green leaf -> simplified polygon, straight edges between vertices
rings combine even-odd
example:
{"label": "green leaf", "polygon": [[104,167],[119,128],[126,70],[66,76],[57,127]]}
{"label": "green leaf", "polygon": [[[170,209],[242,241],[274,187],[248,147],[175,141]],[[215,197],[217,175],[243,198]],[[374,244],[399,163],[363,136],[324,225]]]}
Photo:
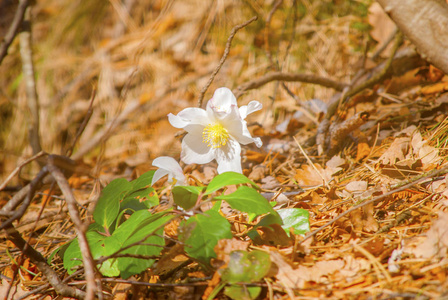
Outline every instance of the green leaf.
{"label": "green leaf", "polygon": [[144,209],[148,209],[159,204],[159,199],[153,188],[149,187],[129,193],[120,203],[120,211],[128,209],[135,211]]}
{"label": "green leaf", "polygon": [[113,224],[117,217],[119,213],[120,206],[120,202],[127,193],[132,187],[131,183],[129,183],[126,179],[120,178],[112,181],[103,189],[102,194],[97,203],[94,210],[93,215],[94,220],[103,227],[108,230],[109,230],[111,224]]}
{"label": "green leaf", "polygon": [[223,195],[215,197],[214,199],[226,201],[232,208],[240,211],[248,213],[250,221],[256,217],[260,215],[269,213],[277,218],[277,223],[282,224],[281,218],[279,217],[277,212],[276,212],[265,198],[252,188],[245,186],[241,186],[234,192],[228,195]]}
{"label": "green leaf", "polygon": [[132,190],[136,190],[145,188],[150,186],[155,171],[148,171],[136,179],[132,181],[131,182],[132,186]]}
{"label": "green leaf", "polygon": [[185,249],[186,252],[189,256],[202,262],[208,264],[211,258],[216,257],[216,253],[214,252],[214,248],[219,240],[232,238],[231,228],[230,224],[225,217],[221,216],[217,211],[210,210],[202,214],[198,214],[190,218],[183,224],[179,238],[181,240],[186,244]]}
{"label": "green leaf", "polygon": [[290,208],[286,209],[281,209],[277,211],[281,217],[283,221],[283,228],[289,236],[290,228],[294,229],[293,230],[294,234],[304,234],[310,231],[309,214],[308,210],[297,208]]}
{"label": "green leaf", "polygon": [[239,300],[252,300],[257,299],[261,291],[261,287],[249,287],[242,285],[234,285],[230,286],[224,288],[224,294],[232,299]]}
{"label": "green leaf", "polygon": [[173,198],[175,203],[184,209],[187,210],[193,207],[194,207],[197,202],[199,194],[203,191],[204,187],[190,186],[175,186],[172,190]]}
{"label": "green leaf", "polygon": [[230,260],[227,267],[220,271],[222,280],[232,283],[244,282],[247,283],[255,282],[261,280],[269,271],[271,267],[271,262],[269,254],[265,252],[257,250],[250,252],[245,251],[241,250],[235,250],[230,253]]}
{"label": "green leaf", "polygon": [[226,186],[230,185],[234,185],[247,183],[251,184],[254,188],[259,189],[259,187],[252,181],[242,174],[234,172],[225,172],[215,177],[209,184],[205,193],[205,195],[208,195]]}
{"label": "green leaf", "polygon": [[[162,250],[165,243],[163,236],[164,225],[172,219],[173,215],[168,215],[164,212],[156,214],[152,214],[146,210],[140,210],[131,215],[131,217],[118,227],[112,236],[116,238],[120,249],[130,246],[136,243],[137,244],[119,253],[122,254],[131,254],[147,256],[158,256]],[[138,274],[150,267],[155,261],[155,259],[146,258],[124,257],[119,257],[117,260],[119,269],[122,277],[126,279],[133,275]]]}
{"label": "green leaf", "polygon": [[83,264],[83,262],[81,258],[81,253],[78,242],[77,238],[75,239],[69,243],[69,245],[66,249],[63,254],[63,263],[64,267],[69,275],[73,274],[76,270],[76,267]]}

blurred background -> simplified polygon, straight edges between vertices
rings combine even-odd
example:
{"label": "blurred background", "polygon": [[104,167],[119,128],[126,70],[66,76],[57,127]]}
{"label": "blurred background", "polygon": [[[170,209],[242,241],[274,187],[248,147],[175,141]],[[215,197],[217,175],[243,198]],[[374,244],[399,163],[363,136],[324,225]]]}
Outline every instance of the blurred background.
{"label": "blurred background", "polygon": [[[177,114],[183,108],[197,105],[198,95],[222,57],[228,37],[233,27],[257,15],[259,19],[238,32],[234,38],[229,56],[204,97],[204,106],[217,87],[225,86],[233,90],[239,85],[275,70],[294,73],[309,73],[347,83],[365,64],[365,53],[373,50],[377,43],[370,34],[372,26],[369,22],[369,9],[373,0],[286,0],[282,1],[242,0],[112,0],[108,1],[38,0],[31,3],[32,56],[35,70],[35,81],[39,107],[41,145],[43,150],[50,153],[64,154],[75,139],[76,134],[86,116],[95,89],[91,117],[74,150],[74,156],[79,162],[90,166],[99,165],[104,170],[118,170],[124,166],[132,168],[148,164],[157,156],[164,155],[179,157],[180,143],[174,136],[179,131],[168,124],[167,113]],[[27,103],[19,41],[16,37],[0,67],[0,182],[21,162],[32,154],[28,136],[30,113]],[[288,93],[274,81],[260,88],[246,92],[238,100],[241,106],[254,99],[263,103],[264,108],[261,112],[250,116],[249,122],[258,122],[267,133],[297,110],[299,103],[318,98],[326,102],[335,94],[334,90],[311,84],[285,83],[292,94]],[[0,37],[5,34],[16,10],[17,1],[1,0],[0,5]],[[29,165],[21,173],[22,179],[30,179],[38,169]]]}

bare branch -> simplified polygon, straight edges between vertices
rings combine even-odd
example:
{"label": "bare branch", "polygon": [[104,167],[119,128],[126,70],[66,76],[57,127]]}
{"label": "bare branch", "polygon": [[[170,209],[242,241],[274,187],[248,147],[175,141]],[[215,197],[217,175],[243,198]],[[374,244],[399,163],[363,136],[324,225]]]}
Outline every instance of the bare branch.
{"label": "bare branch", "polygon": [[77,234],[85,271],[85,275],[87,283],[86,294],[86,299],[94,299],[97,288],[95,280],[95,269],[96,269],[88,243],[85,233],[87,226],[81,220],[77,206],[77,202],[69,185],[61,170],[59,170],[54,162],[54,158],[51,154],[48,158],[48,169],[52,174],[65,197],[70,216],[75,226],[75,230]]}
{"label": "bare branch", "polygon": [[[22,27],[22,31],[20,34],[20,51],[22,62],[22,67],[26,89],[27,101],[30,117],[28,127],[28,136],[30,144],[33,150],[33,154],[39,153],[42,149],[40,141],[39,126],[40,128],[39,115],[39,104],[36,90],[34,66],[32,57],[31,24],[31,8],[30,6],[26,8],[25,17]],[[44,165],[40,163],[42,167]]]}
{"label": "bare branch", "polygon": [[301,82],[321,85],[322,86],[332,88],[338,91],[342,91],[345,87],[349,86],[347,84],[334,81],[330,79],[318,76],[313,74],[295,73],[270,72],[265,75],[245,83],[239,86],[235,90],[235,95],[237,99],[246,91],[260,87],[270,82],[275,81],[297,82]]}
{"label": "bare branch", "polygon": [[22,162],[19,166],[15,168],[11,174],[5,180],[0,186],[0,191],[4,189],[10,180],[19,173],[22,168],[29,163],[47,154],[46,152],[40,151],[40,152],[33,156],[29,158]]}
{"label": "bare branch", "polygon": [[203,101],[204,95],[211,84],[227,58],[228,54],[229,54],[232,41],[235,35],[238,31],[239,30],[245,27],[254,21],[259,17],[255,16],[254,17],[242,24],[238,25],[233,28],[227,41],[224,53],[218,65],[215,69],[206,85],[203,88],[200,93],[198,97],[198,107],[202,107],[202,103]]}
{"label": "bare branch", "polygon": [[11,225],[5,229],[7,234],[7,238],[19,249],[37,266],[38,270],[44,274],[48,281],[54,288],[57,294],[61,295],[65,297],[72,297],[78,299],[84,299],[86,294],[82,291],[76,288],[71,287],[63,283],[56,273],[48,264],[42,254],[37,251],[26,242],[22,237],[18,231]]}
{"label": "bare branch", "polygon": [[17,8],[16,13],[9,29],[2,42],[0,46],[0,64],[5,56],[7,55],[7,51],[8,49],[15,37],[23,20],[25,13],[26,9],[28,6],[28,0],[20,0]]}

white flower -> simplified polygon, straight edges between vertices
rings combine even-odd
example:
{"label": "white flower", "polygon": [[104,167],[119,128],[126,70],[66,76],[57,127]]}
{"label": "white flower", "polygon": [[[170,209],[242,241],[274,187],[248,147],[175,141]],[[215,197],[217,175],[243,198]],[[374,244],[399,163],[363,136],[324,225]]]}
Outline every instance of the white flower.
{"label": "white flower", "polygon": [[258,138],[252,138],[247,126],[245,119],[250,113],[260,110],[263,106],[257,101],[251,101],[248,105],[238,108],[236,99],[232,92],[227,88],[222,87],[216,90],[212,98],[208,101],[206,110],[199,108],[187,108],[178,113],[178,115],[168,114],[169,121],[173,127],[186,129],[187,133],[182,142],[182,147],[181,160],[188,164],[195,163],[200,164],[204,164],[216,159],[218,166],[218,173],[233,171],[242,173],[241,160],[241,144],[245,145],[254,142],[257,147],[261,147],[262,141]]}
{"label": "white flower", "polygon": [[178,162],[174,158],[166,156],[162,156],[154,159],[152,165],[159,168],[154,174],[151,184],[152,185],[164,176],[168,175],[168,182],[173,182],[177,185],[186,185],[186,179],[182,169]]}

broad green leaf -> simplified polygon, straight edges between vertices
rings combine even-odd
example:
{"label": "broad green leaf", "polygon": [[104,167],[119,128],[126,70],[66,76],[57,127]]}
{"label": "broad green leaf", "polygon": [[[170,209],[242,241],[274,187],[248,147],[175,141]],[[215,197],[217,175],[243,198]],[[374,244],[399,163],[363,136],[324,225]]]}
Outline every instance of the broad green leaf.
{"label": "broad green leaf", "polygon": [[269,254],[265,252],[257,250],[250,252],[245,251],[241,250],[235,250],[230,253],[230,260],[226,268],[220,271],[222,280],[231,283],[235,283],[242,282],[249,283],[258,281],[262,279],[269,271],[271,266],[271,262]]}
{"label": "broad green leaf", "polygon": [[214,252],[214,248],[219,240],[232,238],[231,228],[230,224],[225,217],[221,216],[217,211],[209,210],[203,214],[198,214],[188,219],[183,225],[179,239],[186,243],[185,250],[189,256],[202,262],[208,264],[211,258],[216,257],[216,253]]}
{"label": "broad green leaf", "polygon": [[149,187],[129,193],[120,203],[120,212],[126,209],[130,209],[134,211],[145,209],[148,209],[159,204],[159,199],[155,193],[154,189],[151,187]]}
{"label": "broad green leaf", "polygon": [[232,299],[239,300],[252,300],[257,299],[261,291],[261,287],[249,287],[242,285],[232,285],[224,288],[224,294]]}
{"label": "broad green leaf", "polygon": [[234,172],[226,172],[216,176],[209,184],[206,190],[205,195],[208,195],[226,186],[230,185],[234,185],[248,183],[252,185],[253,187],[258,189],[258,186],[252,181],[242,174]]}
{"label": "broad green leaf", "polygon": [[[119,249],[119,245],[115,239],[111,236],[107,236],[104,234],[100,233],[102,228],[98,224],[94,223],[89,226],[90,227],[86,233],[86,237],[94,260],[98,259],[103,256],[107,256],[112,254]],[[64,266],[70,275],[73,271],[72,268],[78,265],[83,265],[81,252],[77,238],[68,245],[63,254]],[[110,259],[97,267],[104,276],[118,276],[120,273],[117,267],[116,261],[114,259]]]}
{"label": "broad green leaf", "polygon": [[282,225],[281,220],[276,211],[272,207],[268,201],[254,189],[246,186],[241,186],[234,192],[228,195],[223,195],[215,197],[214,199],[226,201],[232,208],[240,211],[248,213],[250,221],[251,220],[260,215],[269,213],[278,218],[278,223]]}
{"label": "broad green leaf", "polygon": [[132,181],[131,182],[132,186],[132,190],[136,190],[144,188],[150,186],[151,184],[152,179],[155,172],[156,171],[149,171],[143,174],[139,177]]}
{"label": "broad green leaf", "polygon": [[[118,227],[112,236],[116,238],[120,249],[133,245],[133,246],[119,253],[122,254],[131,254],[147,256],[155,256],[159,255],[163,248],[165,242],[163,238],[163,233],[164,225],[174,217],[165,213],[153,214],[146,210],[140,210],[131,215],[131,217]],[[119,257],[117,260],[119,269],[123,278],[127,278],[133,275],[140,273],[150,267],[155,261],[154,259],[129,257]]]}
{"label": "broad green leaf", "polygon": [[283,227],[288,235],[289,236],[289,232],[292,227],[294,234],[304,234],[310,231],[309,214],[308,210],[297,208],[289,208],[287,209],[281,209],[277,211],[281,217],[283,221]]}
{"label": "broad green leaf", "polygon": [[184,209],[187,210],[193,207],[194,207],[197,202],[198,198],[198,195],[202,192],[204,188],[203,187],[191,186],[175,186],[172,190],[173,198],[175,203]]}
{"label": "broad green leaf", "polygon": [[120,206],[120,202],[132,187],[132,186],[126,179],[120,178],[112,181],[103,189],[102,194],[99,199],[96,205],[93,213],[93,217],[95,221],[103,227],[109,229],[110,225],[115,221],[119,213]]}
{"label": "broad green leaf", "polygon": [[66,249],[63,254],[63,262],[64,268],[68,271],[66,272],[70,275],[76,271],[76,267],[83,264],[81,253],[78,242],[77,238],[72,241],[71,241],[69,245]]}

